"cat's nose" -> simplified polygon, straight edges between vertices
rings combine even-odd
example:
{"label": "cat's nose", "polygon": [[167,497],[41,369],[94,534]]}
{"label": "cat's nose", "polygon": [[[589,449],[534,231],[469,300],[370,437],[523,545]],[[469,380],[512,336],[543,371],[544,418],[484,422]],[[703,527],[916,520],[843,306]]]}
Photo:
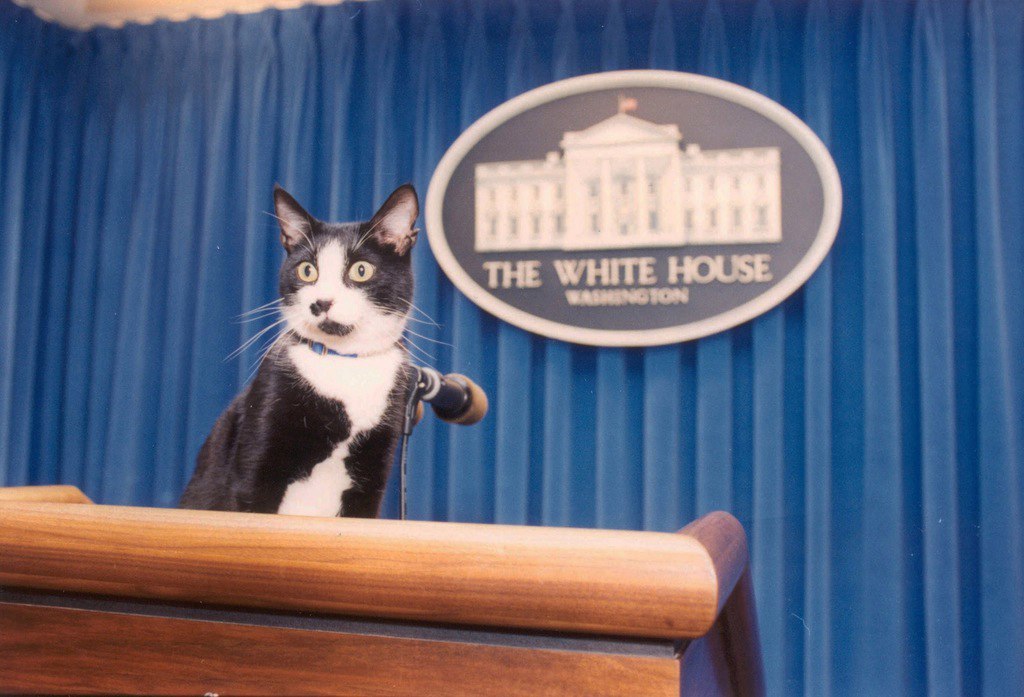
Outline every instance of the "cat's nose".
{"label": "cat's nose", "polygon": [[310,305],[310,310],[313,316],[318,316],[322,313],[326,313],[330,309],[333,304],[332,300],[322,299],[315,302]]}

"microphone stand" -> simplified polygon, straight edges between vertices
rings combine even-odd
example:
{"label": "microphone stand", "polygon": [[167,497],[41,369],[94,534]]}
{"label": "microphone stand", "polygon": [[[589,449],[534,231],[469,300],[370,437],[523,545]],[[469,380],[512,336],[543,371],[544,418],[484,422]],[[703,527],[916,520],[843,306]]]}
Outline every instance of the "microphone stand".
{"label": "microphone stand", "polygon": [[488,405],[486,394],[467,377],[455,373],[442,376],[436,370],[409,365],[410,379],[404,417],[400,458],[400,519],[405,521],[407,514],[407,469],[408,441],[415,426],[423,416],[423,401],[430,402],[435,414],[446,422],[463,425],[475,424],[483,418],[487,411]]}
{"label": "microphone stand", "polygon": [[408,441],[418,420],[417,413],[418,409],[422,410],[421,401],[428,387],[418,366],[410,366],[411,380],[404,414],[400,454],[400,520],[406,520],[407,514],[407,471]]}

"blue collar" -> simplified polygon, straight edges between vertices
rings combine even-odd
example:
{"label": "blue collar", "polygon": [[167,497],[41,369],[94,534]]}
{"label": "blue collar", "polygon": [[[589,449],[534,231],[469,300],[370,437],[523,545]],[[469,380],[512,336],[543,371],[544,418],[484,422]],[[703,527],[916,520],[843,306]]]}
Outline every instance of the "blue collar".
{"label": "blue collar", "polygon": [[303,343],[310,347],[313,352],[322,355],[328,355],[347,358],[358,358],[360,354],[350,353],[339,353],[321,343],[302,339]]}

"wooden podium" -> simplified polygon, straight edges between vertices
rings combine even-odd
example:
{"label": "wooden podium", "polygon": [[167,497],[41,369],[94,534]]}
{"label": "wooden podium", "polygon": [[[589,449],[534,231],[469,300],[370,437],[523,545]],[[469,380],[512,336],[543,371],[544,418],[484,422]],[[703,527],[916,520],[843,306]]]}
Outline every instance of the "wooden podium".
{"label": "wooden podium", "polygon": [[725,512],[706,515],[677,534],[377,520],[340,519],[98,506],[73,487],[0,488],[0,693],[38,693],[449,695],[761,695],[763,683],[745,536],[739,523]]}

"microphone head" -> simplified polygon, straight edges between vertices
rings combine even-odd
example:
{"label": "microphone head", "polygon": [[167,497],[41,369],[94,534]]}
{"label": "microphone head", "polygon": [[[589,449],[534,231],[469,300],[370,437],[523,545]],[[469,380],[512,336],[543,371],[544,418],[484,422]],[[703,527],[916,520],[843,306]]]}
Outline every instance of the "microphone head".
{"label": "microphone head", "polygon": [[469,398],[468,408],[458,418],[445,418],[439,415],[442,420],[459,425],[471,425],[477,423],[484,418],[488,410],[488,399],[486,393],[476,384],[464,375],[452,373],[444,376],[444,380],[456,382],[466,388]]}

